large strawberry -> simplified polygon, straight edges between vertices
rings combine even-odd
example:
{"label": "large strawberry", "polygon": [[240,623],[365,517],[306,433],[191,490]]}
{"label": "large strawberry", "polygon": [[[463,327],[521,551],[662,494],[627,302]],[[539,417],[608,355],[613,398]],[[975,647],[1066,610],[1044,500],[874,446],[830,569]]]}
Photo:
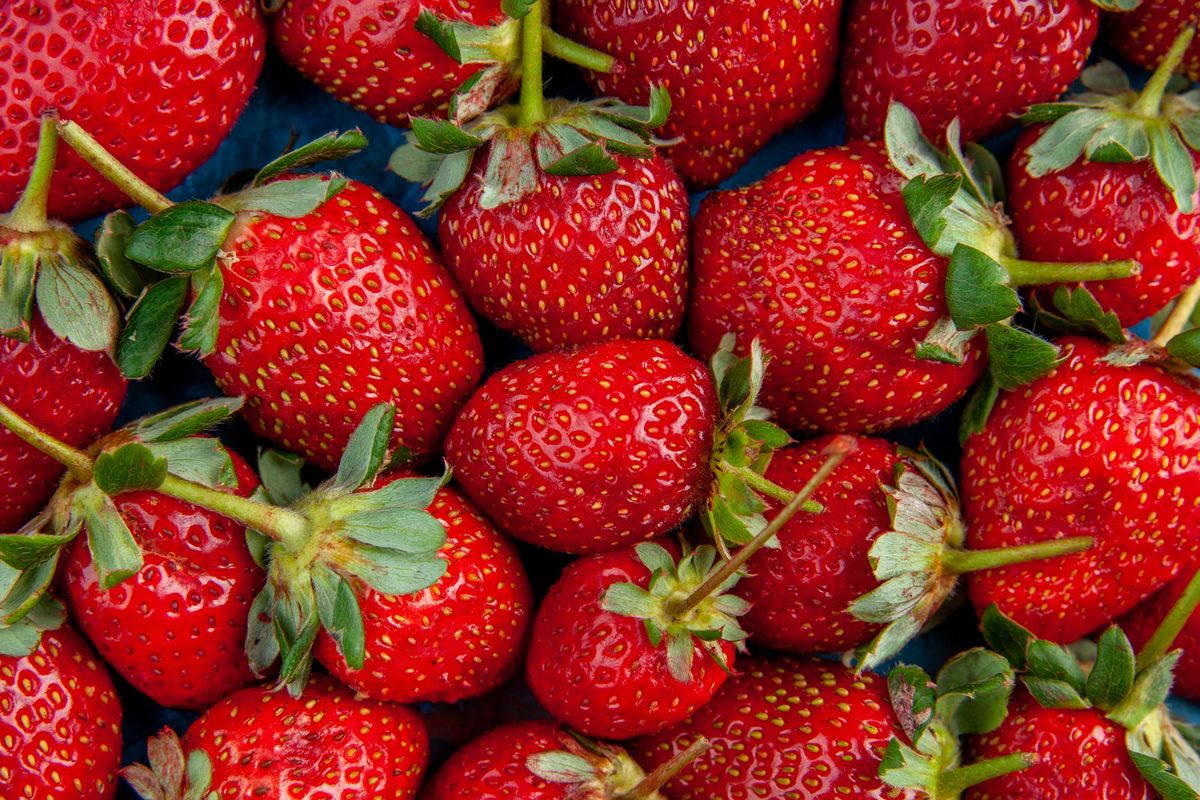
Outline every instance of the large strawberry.
{"label": "large strawberry", "polygon": [[[66,226],[48,220],[46,210],[57,149],[57,138],[53,119],[42,119],[37,156],[25,191],[11,213],[0,217],[0,399],[71,445],[84,446],[111,427],[125,394],[126,383],[111,359],[118,323],[118,310],[96,274],[97,264],[88,246]],[[45,505],[62,471],[60,464],[5,431],[0,431],[0,532],[16,530]]]}
{"label": "large strawberry", "polygon": [[474,117],[479,108],[468,99],[472,86],[455,97],[449,120],[416,119],[409,143],[395,152],[391,167],[408,179],[429,185],[429,212],[440,207],[439,230],[444,256],[477,311],[539,351],[629,337],[672,339],[679,330],[685,305],[688,264],[688,196],[682,182],[654,147],[651,132],[664,121],[669,105],[664,92],[654,92],[648,108],[632,108],[607,99],[581,103],[544,99],[541,80],[544,36],[548,36],[539,19],[542,3],[534,3],[521,21],[523,49],[521,104]]}
{"label": "large strawberry", "polygon": [[562,0],[556,4],[556,18],[566,33],[616,58],[612,72],[588,71],[588,79],[599,94],[619,97],[629,102],[646,102],[652,85],[667,89],[675,111],[663,134],[680,140],[667,153],[690,187],[709,187],[730,176],[772,137],[805,117],[816,108],[834,78],[841,0],[812,0],[800,3],[774,0],[708,4],[677,0],[649,3],[599,3],[586,0]]}
{"label": "large strawberry", "polygon": [[31,654],[20,656],[0,652],[0,783],[6,797],[45,800],[112,800],[117,786],[117,773],[121,760],[121,708],[107,672],[80,635],[66,626],[43,633],[40,644]]}
{"label": "large strawberry", "polygon": [[[19,195],[38,140],[37,119],[44,110],[55,108],[86,126],[123,161],[132,165],[157,189],[170,189],[211,156],[234,123],[249,98],[263,62],[265,31],[254,0],[128,0],[117,5],[105,0],[15,0],[0,7],[0,72],[6,76],[0,91],[0,113],[7,122],[0,139],[0,159],[7,165],[0,175],[0,207],[8,207]],[[125,197],[73,154],[65,152],[50,209],[54,216],[74,222],[121,205]]]}
{"label": "large strawberry", "polygon": [[[447,487],[439,488],[428,511],[445,530],[446,539],[438,554],[447,564],[446,573],[431,587],[406,595],[385,594],[360,583],[356,590],[363,617],[365,639],[373,644],[361,669],[351,669],[336,642],[327,632],[320,633],[314,655],[340,681],[371,698],[401,702],[431,701],[448,702],[481,695],[495,688],[515,672],[524,649],[532,603],[531,590],[515,548],[457,491]],[[375,487],[384,487],[404,475],[382,475]]]}
{"label": "large strawberry", "polygon": [[[1108,40],[1122,58],[1146,69],[1154,69],[1166,57],[1178,32],[1188,23],[1200,23],[1200,11],[1191,0],[1143,0],[1132,12],[1115,19],[1109,29]],[[1200,43],[1194,43],[1188,51],[1182,66],[1183,73],[1194,80],[1200,81]]]}
{"label": "large strawberry", "polygon": [[898,100],[912,109],[925,128],[941,132],[956,118],[962,121],[964,138],[976,141],[1014,126],[1014,117],[1032,104],[1056,100],[1079,77],[1098,32],[1100,9],[1125,10],[1136,5],[1136,0],[852,0],[842,78],[842,93],[851,137],[877,139],[882,134],[890,103]]}
{"label": "large strawberry", "polygon": [[1194,95],[1177,95],[1164,92],[1195,32],[1190,29],[1181,36],[1142,93],[1134,91],[1123,71],[1108,61],[1088,69],[1082,78],[1088,91],[1065,102],[1032,107],[1024,120],[1041,124],[1024,133],[1009,164],[1012,224],[1023,254],[1039,260],[1073,261],[1132,258],[1143,264],[1142,274],[1119,280],[1086,284],[1102,307],[1115,313],[1122,324],[1133,325],[1158,311],[1200,275],[1200,213],[1197,206],[1197,172],[1200,166],[1200,103]]}
{"label": "large strawberry", "polygon": [[[772,360],[763,388],[762,402],[786,429],[806,431],[881,431],[909,425],[944,411],[981,376],[985,363],[981,332],[989,343],[990,384],[1017,386],[1052,367],[1055,352],[1048,344],[1007,323],[1022,307],[1013,286],[1057,280],[1068,268],[1021,261],[996,200],[1000,193],[998,167],[985,149],[968,148],[973,160],[965,160],[952,129],[949,152],[937,152],[922,136],[915,118],[901,105],[893,105],[888,124],[887,149],[869,142],[804,153],[757,184],[707,196],[695,221],[693,290],[690,301],[690,340],[700,354],[712,353],[727,333],[737,334],[740,349],[757,337]],[[1100,277],[1129,274],[1134,264],[1078,265],[1079,272]]]}
{"label": "large strawberry", "polygon": [[[305,76],[339,99],[385,122],[407,126],[410,116],[445,111],[454,90],[481,71],[482,79],[503,84],[519,50],[515,27],[501,9],[501,0],[486,0],[464,4],[447,0],[421,0],[417,2],[330,0],[287,0],[280,5],[272,25],[276,45],[284,58]],[[427,23],[423,15],[433,13],[461,31],[457,39],[465,65],[460,65],[423,33]],[[465,31],[484,32],[488,35],[471,38]]]}
{"label": "large strawberry", "polygon": [[382,800],[411,800],[416,796],[428,759],[428,738],[420,717],[407,707],[359,698],[331,678],[315,676],[303,698],[294,698],[279,690],[251,687],[226,698],[209,709],[189,728],[182,742],[169,728],[149,743],[150,766],[135,765],[123,770],[123,776],[145,800],[169,800],[173,798],[289,798],[296,800],[361,797]]}
{"label": "large strawberry", "polygon": [[243,413],[256,433],[332,471],[351,433],[370,407],[382,401],[400,404],[393,441],[418,456],[434,453],[457,408],[482,374],[482,351],[474,321],[451,276],[442,267],[430,243],[403,211],[368,186],[336,176],[286,177],[287,171],[321,159],[340,156],[366,146],[358,131],[328,135],[281,157],[259,171],[248,189],[207,202],[170,203],[137,180],[74,123],[59,126],[68,141],[155,214],[126,237],[125,256],[170,275],[147,289],[134,310],[117,355],[125,374],[144,377],[165,344],[190,288],[192,300],[179,346],[201,354],[224,392],[247,398]]}

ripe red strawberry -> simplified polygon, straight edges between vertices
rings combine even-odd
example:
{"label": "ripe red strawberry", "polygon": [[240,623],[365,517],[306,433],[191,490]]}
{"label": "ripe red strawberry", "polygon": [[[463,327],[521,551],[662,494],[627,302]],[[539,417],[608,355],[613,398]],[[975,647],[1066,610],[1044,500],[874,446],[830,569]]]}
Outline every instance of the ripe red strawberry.
{"label": "ripe red strawberry", "polygon": [[503,530],[519,539],[565,552],[597,552],[656,537],[683,523],[707,492],[716,408],[715,392],[703,366],[666,341],[621,340],[567,352],[543,354],[511,365],[491,377],[465,405],[446,440],[446,457],[465,492]]}
{"label": "ripe red strawberry", "polygon": [[[1172,609],[1179,601],[1195,572],[1194,567],[1182,571],[1179,576],[1167,586],[1133,609],[1120,620],[1119,625],[1125,631],[1134,647],[1140,649],[1145,645]],[[1200,700],[1200,614],[1193,613],[1174,641],[1173,648],[1182,651],[1176,670],[1176,678],[1172,688],[1172,694],[1192,700]]]}
{"label": "ripe red strawberry", "polygon": [[[1134,10],[1113,19],[1108,31],[1109,41],[1121,58],[1146,69],[1154,69],[1162,62],[1179,32],[1186,24],[1200,22],[1200,11],[1191,0],[1143,0]],[[1193,80],[1200,81],[1200,41],[1190,46],[1182,67],[1183,73]]]}
{"label": "ripe red strawberry", "polygon": [[[14,0],[0,9],[0,71],[6,76],[0,91],[0,113],[7,123],[0,137],[0,158],[7,166],[0,176],[0,208],[11,206],[20,192],[38,140],[37,119],[44,110],[54,107],[92,130],[100,141],[157,189],[168,190],[210,157],[232,126],[250,96],[262,64],[266,33],[253,0],[129,0],[118,6],[103,0]],[[74,222],[121,205],[125,197],[73,154],[65,152],[50,207],[52,216]]]}
{"label": "ripe red strawberry", "polygon": [[880,139],[891,102],[899,101],[913,110],[925,129],[941,133],[956,117],[962,121],[962,136],[974,142],[1014,126],[1014,117],[1033,103],[1054,101],[1079,77],[1099,28],[1099,7],[1114,8],[1129,4],[1118,0],[852,0],[841,86],[850,135],[854,139]]}
{"label": "ripe red strawberry", "polygon": [[599,94],[639,103],[647,102],[652,85],[667,88],[675,111],[664,130],[665,137],[682,139],[668,150],[668,156],[690,187],[704,189],[730,176],[772,137],[805,117],[817,107],[834,77],[841,0],[814,0],[804,3],[757,0],[741,4],[700,4],[679,0],[651,3],[596,3],[583,0],[565,0],[555,5],[555,17],[565,33],[617,58],[611,73],[587,72],[588,80]]}
{"label": "ripe red strawberry", "polygon": [[[428,512],[446,529],[446,540],[438,554],[448,563],[447,572],[430,587],[411,594],[389,596],[359,583],[357,595],[364,619],[365,637],[371,644],[361,669],[350,669],[338,646],[327,632],[320,633],[314,655],[338,679],[360,693],[374,699],[401,702],[452,702],[490,692],[514,674],[523,651],[532,603],[531,590],[515,548],[457,491],[448,487],[439,489]],[[382,476],[375,485],[379,489],[402,476]]]}
{"label": "ripe red strawberry", "polygon": [[172,732],[166,731],[151,748],[151,768],[139,765],[124,770],[123,775],[146,800],[184,796],[207,797],[209,792],[221,800],[261,797],[319,800],[330,798],[371,797],[380,800],[410,800],[415,797],[428,759],[428,738],[419,716],[404,706],[361,699],[329,677],[313,678],[303,698],[293,698],[283,691],[252,687],[227,697],[205,712],[188,730],[181,744]]}
{"label": "ripe red strawberry", "polygon": [[1153,363],[1129,363],[1128,349],[1073,335],[1058,341],[1065,361],[1049,374],[1020,389],[1001,393],[983,430],[967,441],[961,467],[969,545],[979,548],[1008,547],[1079,535],[1093,536],[1096,544],[1088,551],[1043,564],[1016,565],[975,573],[970,580],[970,596],[980,611],[992,604],[1040,637],[1062,643],[1073,642],[1124,614],[1172,579],[1200,554],[1200,511],[1193,501],[1200,491],[1200,429],[1193,423],[1200,405],[1200,383],[1187,374]]}
{"label": "ripe red strawberry", "polygon": [[[477,26],[497,26],[495,42],[500,47],[513,36],[499,27],[506,19],[499,0],[486,0],[465,4],[444,0],[398,3],[387,0],[285,0],[273,20],[274,41],[285,60],[332,95],[383,122],[407,126],[410,116],[444,111],[455,89],[481,70],[479,66],[461,66],[443,52],[437,44],[418,29],[417,20],[422,13],[431,12],[442,18]],[[515,42],[508,47],[510,60],[515,54]],[[500,53],[489,60],[504,62]]]}
{"label": "ripe red strawberry", "polygon": [[6,796],[44,800],[109,800],[114,796],[121,757],[121,708],[106,670],[81,636],[66,626],[43,634],[36,651],[22,657],[0,655],[0,782]]}
{"label": "ripe red strawberry", "polygon": [[[74,620],[109,664],[138,690],[162,706],[201,710],[254,681],[244,650],[250,604],[262,585],[264,574],[251,555],[243,526],[205,509],[150,491],[131,491],[115,497],[116,508],[143,552],[144,563],[136,574],[110,589],[102,586],[85,536],[74,539],[63,556],[62,577]],[[240,457],[230,452],[234,477],[230,490],[246,498],[259,485],[256,475]],[[180,444],[207,441],[191,439]]]}

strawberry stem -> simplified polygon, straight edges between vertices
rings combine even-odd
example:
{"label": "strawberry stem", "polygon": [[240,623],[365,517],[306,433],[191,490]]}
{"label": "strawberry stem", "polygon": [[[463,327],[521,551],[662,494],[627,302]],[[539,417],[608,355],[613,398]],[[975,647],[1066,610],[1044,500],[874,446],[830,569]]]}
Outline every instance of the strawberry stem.
{"label": "strawberry stem", "polygon": [[613,70],[615,59],[606,53],[590,48],[561,35],[544,24],[541,31],[543,52],[568,63],[596,72],[609,73]]}
{"label": "strawberry stem", "polygon": [[[722,465],[721,469],[740,478],[753,489],[762,494],[784,504],[790,503],[795,496],[795,493],[768,479],[764,476],[747,467],[729,465],[727,463]],[[820,504],[810,501],[803,506],[802,510],[811,513],[818,513],[821,509]]]}
{"label": "strawberry stem", "polygon": [[848,436],[837,436],[825,449],[826,458],[819,469],[810,479],[754,538],[716,568],[702,584],[682,601],[669,609],[674,618],[681,618],[701,603],[744,566],[747,561],[799,512],[828,477],[857,447],[853,438]]}
{"label": "strawberry stem", "polygon": [[1137,670],[1142,670],[1164,657],[1200,603],[1200,570],[1197,570],[1180,597],[1137,656],[1136,663]]}
{"label": "strawberry stem", "polygon": [[28,182],[20,198],[4,222],[9,227],[17,231],[33,233],[48,230],[47,212],[47,203],[50,185],[56,159],[58,138],[54,117],[43,115],[40,126],[37,154]]}
{"label": "strawberry stem", "polygon": [[1196,34],[1196,27],[1189,25],[1180,34],[1148,82],[1139,98],[1131,110],[1135,115],[1153,119],[1161,116],[1163,101],[1167,87],[1175,73],[1179,68]]}
{"label": "strawberry stem", "polygon": [[0,424],[31,446],[54,459],[67,468],[73,477],[82,482],[89,482],[91,478],[93,460],[89,455],[61,441],[33,425],[4,403],[0,402]]}
{"label": "strawberry stem", "polygon": [[1013,286],[1031,286],[1061,283],[1068,283],[1125,278],[1141,273],[1141,265],[1133,260],[1097,262],[1067,263],[1037,262],[1002,256],[999,260],[1009,275]]}
{"label": "strawberry stem", "polygon": [[130,170],[122,164],[87,132],[74,122],[67,120],[60,120],[57,125],[59,135],[90,165],[109,181],[137,203],[152,213],[156,213],[171,207],[173,203],[138,177]]}
{"label": "strawberry stem", "polygon": [[172,497],[207,509],[239,522],[281,543],[292,552],[298,552],[309,542],[310,521],[304,514],[284,507],[270,505],[215,489],[169,474],[155,491],[160,494]]}
{"label": "strawberry stem", "polygon": [[518,122],[519,126],[526,127],[537,124],[545,119],[545,108],[542,63],[542,0],[536,0],[522,21],[522,75]]}
{"label": "strawberry stem", "polygon": [[959,797],[968,788],[992,779],[1024,769],[1032,765],[1035,759],[1025,754],[1011,754],[952,769],[941,774],[938,778],[937,798],[948,800]]}
{"label": "strawberry stem", "polygon": [[1183,294],[1177,300],[1174,307],[1168,317],[1156,333],[1152,341],[1156,346],[1165,347],[1169,341],[1184,330],[1190,323],[1192,316],[1200,302],[1200,280],[1187,288]]}
{"label": "strawberry stem", "polygon": [[648,774],[631,789],[614,797],[613,800],[647,800],[671,780],[686,767],[711,748],[711,743],[705,737],[700,737],[686,749]]}
{"label": "strawberry stem", "polygon": [[958,575],[984,570],[1078,553],[1089,549],[1094,543],[1093,537],[1072,537],[1004,548],[978,550],[965,550],[947,547],[942,553],[943,567],[947,572]]}

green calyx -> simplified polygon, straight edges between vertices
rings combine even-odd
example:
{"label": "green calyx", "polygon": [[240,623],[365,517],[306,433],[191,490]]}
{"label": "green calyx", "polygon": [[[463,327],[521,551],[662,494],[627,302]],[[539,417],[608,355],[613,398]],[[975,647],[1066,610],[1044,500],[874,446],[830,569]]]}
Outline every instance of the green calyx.
{"label": "green calyx", "polygon": [[138,764],[129,765],[121,770],[121,775],[143,800],[218,800],[218,793],[210,789],[212,782],[212,763],[206,752],[202,750],[193,750],[185,756],[180,739],[172,729],[165,728],[156,736],[149,737],[147,744],[149,766]]}
{"label": "green calyx", "polygon": [[1003,722],[1015,680],[1012,667],[1002,655],[977,647],[955,656],[939,671],[936,682],[920,667],[899,665],[889,673],[888,682],[893,706],[905,736],[892,738],[884,752],[879,771],[880,777],[893,788],[917,790],[930,800],[956,800],[970,787],[1029,766],[1033,762],[1027,754],[1016,753],[964,766],[961,762],[960,736],[990,733]]}
{"label": "green calyx", "polygon": [[1184,29],[1142,92],[1134,91],[1123,69],[1105,60],[1085,71],[1081,79],[1088,90],[1064,102],[1034,105],[1021,120],[1026,123],[1050,125],[1029,150],[1028,172],[1038,177],[1065,169],[1082,158],[1098,163],[1127,163],[1150,160],[1182,213],[1196,212],[1197,179],[1193,153],[1200,152],[1200,89],[1179,93],[1168,92],[1172,80],[1197,32],[1193,26]]}
{"label": "green calyx", "polygon": [[658,790],[687,765],[710,748],[709,741],[701,737],[684,751],[649,774],[645,773],[624,750],[597,742],[572,732],[572,740],[564,750],[543,752],[529,756],[525,763],[528,770],[547,782],[572,786],[569,797],[573,800],[666,800]]}
{"label": "green calyx", "polygon": [[12,211],[0,217],[0,335],[28,342],[35,305],[39,314],[53,333],[83,350],[112,352],[117,334],[119,311],[98,273],[98,265],[85,244],[69,227],[47,219],[46,207],[57,150],[58,140],[54,117],[42,118],[38,153],[25,191]]}

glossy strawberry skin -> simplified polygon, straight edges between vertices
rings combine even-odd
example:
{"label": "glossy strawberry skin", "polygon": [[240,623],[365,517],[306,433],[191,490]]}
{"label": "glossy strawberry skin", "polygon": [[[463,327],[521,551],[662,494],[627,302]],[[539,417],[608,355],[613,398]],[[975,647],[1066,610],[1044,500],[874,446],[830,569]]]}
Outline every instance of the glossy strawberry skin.
{"label": "glossy strawberry skin", "polygon": [[969,745],[966,764],[1019,752],[1033,755],[1035,763],[1024,769],[983,783],[966,791],[964,800],[1010,800],[1014,798],[1036,798],[1040,800],[1075,800],[1080,797],[1117,798],[1124,800],[1151,800],[1159,796],[1142,777],[1129,757],[1125,739],[1126,731],[1107,719],[1097,709],[1044,709],[1023,690],[1019,690],[1010,703],[1008,716],[998,729],[987,735],[974,737]]}
{"label": "glossy strawberry skin", "polygon": [[838,44],[837,39],[842,0],[810,0],[800,3],[777,0],[749,0],[739,3],[697,3],[690,0],[633,0],[617,3],[599,3],[588,0],[565,0],[555,5],[555,19],[564,34],[617,58],[612,73],[586,73],[598,96],[615,96],[631,103],[646,104],[651,86],[664,86],[670,93],[673,108],[661,136],[684,139],[666,152],[677,170],[691,188],[708,188],[729,177],[772,137],[815,111],[835,76]]}
{"label": "glossy strawberry skin", "polygon": [[[526,666],[526,682],[544,708],[586,736],[620,739],[651,733],[683,720],[712,698],[715,692],[729,676],[699,643],[694,644],[692,676],[688,683],[677,681],[669,672],[666,641],[653,646],[642,620],[604,610],[602,603],[610,586],[630,582],[647,589],[652,575],[631,547],[620,551],[589,556],[573,562],[549,591],[535,619]],[[726,662],[734,667],[735,650],[729,642],[720,642]]]}
{"label": "glossy strawberry skin", "polygon": [[445,112],[450,97],[461,84],[481,69],[478,65],[459,66],[432,39],[417,31],[414,25],[422,11],[429,11],[442,18],[485,26],[495,25],[506,19],[499,0],[479,0],[469,3],[439,0],[287,0],[273,19],[274,42],[286,61],[333,96],[382,121],[407,127],[409,115],[436,115]]}
{"label": "glossy strawberry skin", "polygon": [[555,550],[573,553],[601,552],[658,536],[681,524],[708,489],[716,398],[707,370],[669,342],[622,340],[565,352],[544,354],[511,365],[490,378],[463,408],[446,441],[446,455],[457,480],[475,504],[511,536]]}
{"label": "glossy strawberry skin", "polygon": [[1088,0],[852,0],[841,86],[851,139],[881,139],[890,101],[899,100],[914,112],[928,135],[942,137],[951,120],[961,119],[963,141],[977,141],[1015,126],[1017,116],[1033,103],[1056,101],[1081,74],[1099,27],[1099,10]]}
{"label": "glossy strawberry skin", "polygon": [[[0,139],[0,208],[11,208],[23,189],[36,151],[40,113],[49,108],[82,125],[120,161],[157,189],[169,190],[209,158],[231,128],[250,97],[262,65],[266,33],[254,0],[54,0],[15,0],[0,7],[0,111],[6,121]],[[68,149],[61,147],[49,202],[50,217],[72,222],[130,203],[128,199]]]}
{"label": "glossy strawberry skin", "polygon": [[[61,568],[73,618],[109,664],[137,689],[162,706],[200,710],[255,681],[244,650],[249,609],[263,582],[264,572],[254,561],[246,544],[245,527],[212,512],[154,492],[126,492],[115,498],[117,508],[143,552],[144,566],[135,575],[108,591],[100,586],[85,535],[75,539],[65,552]],[[257,476],[239,456],[231,454],[238,480],[235,493],[248,497],[258,485]]]}
{"label": "glossy strawberry skin", "polygon": [[[1074,262],[1133,259],[1142,265],[1142,274],[1122,279],[1085,284],[1104,308],[1117,314],[1123,326],[1132,326],[1160,310],[1200,276],[1200,215],[1181,213],[1150,161],[1121,164],[1100,164],[1081,160],[1061,171],[1038,178],[1027,172],[1028,150],[1046,129],[1040,126],[1024,133],[1008,166],[1009,208],[1022,256],[1035,261]],[[1200,171],[1200,154],[1192,153],[1196,168]],[[1053,287],[1044,291],[1045,300],[1052,298]]]}
{"label": "glossy strawberry skin", "polygon": [[[1200,22],[1200,12],[1193,0],[1143,0],[1134,11],[1112,15],[1114,23],[1108,28],[1110,42],[1121,58],[1148,70],[1153,70],[1162,62],[1185,24]],[[1180,70],[1194,81],[1200,80],[1200,42],[1195,42],[1189,47]]]}
{"label": "glossy strawberry skin", "polygon": [[[748,575],[739,582],[734,592],[752,604],[740,621],[756,644],[792,653],[818,653],[846,650],[867,643],[881,627],[863,622],[848,614],[847,607],[858,597],[878,587],[867,555],[876,538],[891,529],[887,498],[881,487],[894,484],[894,472],[901,459],[895,446],[881,439],[855,436],[857,448],[812,497],[825,507],[821,514],[797,514],[778,534],[780,548],[762,548],[747,564]],[[789,491],[799,491],[823,463],[822,453],[833,437],[823,437],[774,452],[766,477]],[[767,520],[774,518],[780,504],[768,499]]]}
{"label": "glossy strawberry skin", "polygon": [[[1117,623],[1128,636],[1136,651],[1140,651],[1171,611],[1196,571],[1198,565],[1194,564],[1186,569],[1170,584],[1136,607]],[[1183,650],[1174,672],[1175,680],[1171,690],[1174,695],[1192,700],[1200,700],[1200,613],[1194,612],[1173,642],[1172,649]]]}
{"label": "glossy strawberry skin", "polygon": [[945,300],[946,261],[930,251],[913,228],[900,193],[903,181],[879,145],[862,143],[806,153],[758,183],[742,189],[713,193],[705,199],[693,227],[693,288],[689,309],[690,341],[702,357],[714,353],[726,332],[736,333],[740,352],[757,336],[771,359],[759,403],[775,412],[775,421],[790,430],[806,432],[877,432],[910,425],[940,413],[965,393],[985,368],[980,336],[971,342],[962,367],[916,359],[915,348],[947,312]]}
{"label": "glossy strawberry skin", "polygon": [[368,186],[351,181],[339,194],[308,215],[294,221],[261,212],[240,215],[223,248],[234,256],[223,264],[224,286],[216,350],[204,360],[224,392],[247,399],[242,413],[256,433],[332,472],[353,429],[371,407],[386,400],[398,407],[392,445],[405,446],[419,456],[437,451],[446,427],[482,374],[482,345],[465,300],[426,239],[404,212]]}
{"label": "glossy strawberry skin", "polygon": [[[363,615],[367,645],[364,668],[351,671],[327,632],[320,632],[315,656],[334,676],[353,689],[373,699],[400,702],[453,702],[489,692],[514,674],[522,654],[533,602],[529,583],[515,548],[456,490],[445,487],[438,492],[429,512],[447,529],[447,542],[439,553],[449,564],[447,573],[428,589],[404,596],[383,595],[361,584],[357,595]],[[378,487],[402,476],[397,474],[374,484]]]}
{"label": "glossy strawberry skin", "polygon": [[1042,638],[1069,644],[1112,622],[1173,578],[1200,554],[1200,509],[1194,501],[1200,494],[1200,421],[1200,382],[1147,363],[1126,368],[1102,362],[1109,346],[1090,339],[1067,336],[1059,341],[1065,362],[1048,375],[1016,391],[1001,394],[983,431],[967,440],[962,462],[962,482],[969,546],[973,549],[998,548],[1072,536],[1094,536],[1097,542],[1086,552],[1054,559],[969,574],[970,597],[980,612],[991,604]]}
{"label": "glossy strawberry skin", "polygon": [[8,797],[36,800],[110,800],[115,794],[122,750],[121,723],[122,711],[111,680],[101,661],[95,657],[83,637],[65,625],[58,630],[45,632],[36,650],[27,657],[0,656],[0,785]]}
{"label": "glossy strawberry skin", "polygon": [[687,294],[689,209],[686,189],[665,159],[657,155],[652,158],[617,157],[618,171],[589,177],[558,177],[539,173],[534,191],[516,202],[489,209],[480,206],[486,158],[478,157],[464,187],[452,196],[439,216],[439,236],[447,264],[480,314],[525,340],[537,352],[622,338],[673,339],[680,328]]}
{"label": "glossy strawberry skin", "polygon": [[[84,351],[56,337],[36,314],[28,343],[0,336],[0,400],[37,427],[74,447],[84,447],[112,427],[126,393],[127,383],[108,354]],[[23,442],[7,429],[0,429],[0,532],[13,532],[44,508],[65,469],[58,462]]]}
{"label": "glossy strawberry skin", "polygon": [[725,684],[717,696],[689,719],[658,734],[637,740],[630,751],[647,772],[670,759],[704,735],[713,745],[663,789],[670,800],[710,800],[714,798],[761,798],[765,800],[833,800],[848,796],[865,800],[913,800],[924,795],[888,788],[877,776],[881,756],[890,738],[900,732],[883,678],[867,673],[857,677],[836,662],[784,658],[746,658],[739,661],[739,674]]}
{"label": "glossy strawberry skin", "polygon": [[313,675],[302,698],[291,698],[286,691],[252,687],[227,697],[205,712],[189,729],[183,740],[185,754],[197,749],[205,751],[213,764],[212,789],[221,800],[265,797],[301,800],[354,800],[368,796],[375,800],[410,800],[415,797],[428,760],[428,739],[419,715],[404,706],[356,698],[353,692],[326,676]]}

